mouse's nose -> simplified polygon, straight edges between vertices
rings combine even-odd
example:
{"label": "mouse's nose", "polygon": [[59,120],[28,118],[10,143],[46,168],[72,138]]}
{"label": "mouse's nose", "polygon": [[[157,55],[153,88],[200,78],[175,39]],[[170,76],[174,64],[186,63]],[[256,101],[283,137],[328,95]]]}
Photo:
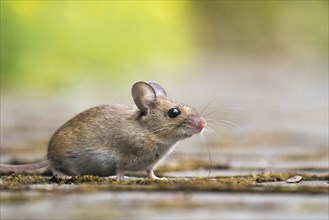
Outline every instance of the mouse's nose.
{"label": "mouse's nose", "polygon": [[197,127],[201,129],[205,128],[206,124],[206,120],[202,117],[200,117],[198,123]]}
{"label": "mouse's nose", "polygon": [[206,122],[204,118],[203,117],[195,116],[194,116],[192,120],[193,121],[192,123],[194,128],[193,131],[194,129],[193,133],[196,134],[201,132],[206,125]]}

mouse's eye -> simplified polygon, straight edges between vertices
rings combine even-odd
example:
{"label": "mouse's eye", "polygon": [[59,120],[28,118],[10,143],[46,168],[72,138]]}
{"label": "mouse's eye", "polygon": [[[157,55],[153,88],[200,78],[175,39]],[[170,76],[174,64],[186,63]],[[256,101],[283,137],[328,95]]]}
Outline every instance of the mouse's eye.
{"label": "mouse's eye", "polygon": [[174,118],[178,116],[181,112],[178,108],[171,108],[170,110],[169,108],[168,115],[170,118]]}

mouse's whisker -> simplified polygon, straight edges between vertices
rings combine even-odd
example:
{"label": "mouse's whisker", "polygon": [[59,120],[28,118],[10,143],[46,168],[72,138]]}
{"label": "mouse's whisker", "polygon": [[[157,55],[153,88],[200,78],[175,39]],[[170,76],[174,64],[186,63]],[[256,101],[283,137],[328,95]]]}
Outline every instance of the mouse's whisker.
{"label": "mouse's whisker", "polygon": [[164,132],[169,133],[170,133],[170,134],[174,132],[174,129],[176,125],[174,124],[170,125],[170,124],[166,125],[165,127],[161,125],[157,126],[150,130],[150,133],[155,134],[159,134]]}
{"label": "mouse's whisker", "polygon": [[206,106],[200,111],[200,115],[203,116],[203,113],[209,108],[207,107],[211,107],[209,106],[214,102],[217,97],[215,97],[211,100],[210,101],[207,105],[206,103]]}
{"label": "mouse's whisker", "polygon": [[167,124],[166,126],[160,125],[157,126],[150,130],[152,132],[154,132],[164,130],[168,130],[174,127],[174,124],[170,125],[172,124]]}
{"label": "mouse's whisker", "polygon": [[209,168],[207,178],[209,178],[211,174],[213,164],[212,163],[212,159],[209,148],[207,146],[205,143],[206,143],[206,141],[204,133],[203,132],[200,134],[201,144],[207,151],[209,160]]}
{"label": "mouse's whisker", "polygon": [[219,113],[229,112],[236,111],[248,111],[244,108],[238,107],[224,107],[220,108],[211,112],[208,113],[203,116],[206,117]]}
{"label": "mouse's whisker", "polygon": [[212,128],[208,126],[208,128],[207,126],[204,130],[206,134],[207,133],[214,136],[217,136],[217,134]]}
{"label": "mouse's whisker", "polygon": [[212,123],[222,125],[229,128],[237,128],[242,131],[243,131],[243,128],[237,124],[231,121],[225,120],[220,119],[220,120],[213,119],[209,119],[206,121],[210,123],[210,124]]}

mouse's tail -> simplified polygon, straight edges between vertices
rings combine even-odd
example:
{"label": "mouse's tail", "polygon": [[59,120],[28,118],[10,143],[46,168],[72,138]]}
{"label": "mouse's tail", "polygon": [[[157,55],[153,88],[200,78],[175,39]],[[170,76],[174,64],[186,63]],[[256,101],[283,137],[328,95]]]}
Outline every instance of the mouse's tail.
{"label": "mouse's tail", "polygon": [[0,164],[0,172],[20,172],[24,171],[40,169],[41,168],[47,167],[51,164],[50,163],[47,159],[41,161],[29,164],[14,165],[8,164]]}

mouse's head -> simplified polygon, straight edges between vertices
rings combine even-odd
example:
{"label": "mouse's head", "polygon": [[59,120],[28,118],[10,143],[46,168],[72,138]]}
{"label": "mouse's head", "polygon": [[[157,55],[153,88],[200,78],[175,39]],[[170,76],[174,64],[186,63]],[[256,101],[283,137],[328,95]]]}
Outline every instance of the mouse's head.
{"label": "mouse's head", "polygon": [[157,135],[164,140],[170,140],[177,141],[189,137],[202,131],[206,123],[204,118],[202,118],[196,110],[188,106],[173,101],[167,98],[166,92],[162,86],[154,82],[147,83],[145,82],[136,82],[132,88],[132,95],[137,108],[139,109],[137,119],[144,128]]}

